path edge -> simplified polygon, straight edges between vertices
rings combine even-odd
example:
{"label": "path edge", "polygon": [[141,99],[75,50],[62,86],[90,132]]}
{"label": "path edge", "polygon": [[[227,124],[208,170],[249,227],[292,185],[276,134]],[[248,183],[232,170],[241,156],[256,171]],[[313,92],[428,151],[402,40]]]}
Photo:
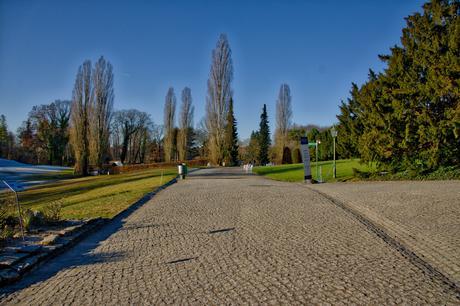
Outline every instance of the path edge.
{"label": "path edge", "polygon": [[0,278],[0,289],[11,285],[19,281],[25,277],[31,272],[70,249],[84,239],[105,226],[119,219],[123,219],[128,215],[142,206],[149,201],[159,192],[176,183],[179,176],[174,177],[174,178],[162,185],[157,187],[111,218],[95,218],[90,220],[72,236],[66,239],[57,247],[45,253],[39,253],[26,257],[12,267],[11,277],[7,278]]}

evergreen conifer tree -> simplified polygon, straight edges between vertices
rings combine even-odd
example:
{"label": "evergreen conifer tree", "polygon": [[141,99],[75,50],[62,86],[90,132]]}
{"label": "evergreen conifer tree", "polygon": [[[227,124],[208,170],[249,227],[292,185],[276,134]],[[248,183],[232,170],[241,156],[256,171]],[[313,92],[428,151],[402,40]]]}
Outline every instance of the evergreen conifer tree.
{"label": "evergreen conifer tree", "polygon": [[234,99],[230,98],[229,109],[227,115],[226,123],[225,138],[225,146],[226,160],[229,166],[236,166],[238,163],[238,137],[236,124],[236,120],[234,116],[233,105],[233,100]]}
{"label": "evergreen conifer tree", "polygon": [[260,149],[259,150],[259,156],[258,158],[261,165],[265,165],[269,163],[269,148],[271,144],[270,138],[270,134],[268,122],[268,117],[267,113],[266,104],[264,104],[261,116],[260,117],[259,142]]}
{"label": "evergreen conifer tree", "polygon": [[460,161],[460,90],[459,63],[460,53],[459,19],[460,5],[459,1],[441,0],[433,0],[423,4],[423,13],[416,13],[406,18],[406,27],[402,30],[401,45],[390,48],[391,54],[378,56],[388,65],[382,73],[369,72],[369,80],[360,87],[353,85],[350,99],[340,107],[341,113],[338,117],[340,123],[339,152],[354,155],[357,150],[362,160],[367,162],[374,161],[383,169],[395,171],[413,170],[417,173],[429,172],[443,166],[459,165]]}

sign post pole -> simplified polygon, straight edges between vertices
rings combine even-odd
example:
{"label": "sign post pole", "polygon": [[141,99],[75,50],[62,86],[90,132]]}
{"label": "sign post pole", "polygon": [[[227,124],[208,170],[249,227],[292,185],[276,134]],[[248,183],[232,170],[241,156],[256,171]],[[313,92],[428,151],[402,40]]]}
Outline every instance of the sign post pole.
{"label": "sign post pole", "polygon": [[318,161],[318,146],[320,142],[319,140],[316,140],[316,149],[315,153],[316,161],[316,178],[318,181],[319,176]]}
{"label": "sign post pole", "polygon": [[310,156],[308,138],[306,137],[301,137],[300,141],[301,143],[301,147],[302,159],[304,166],[304,182],[307,183],[312,183],[311,169],[310,166]]}
{"label": "sign post pole", "polygon": [[336,176],[336,144],[337,130],[334,125],[331,130],[331,135],[333,138],[333,157],[333,177],[335,180]]}

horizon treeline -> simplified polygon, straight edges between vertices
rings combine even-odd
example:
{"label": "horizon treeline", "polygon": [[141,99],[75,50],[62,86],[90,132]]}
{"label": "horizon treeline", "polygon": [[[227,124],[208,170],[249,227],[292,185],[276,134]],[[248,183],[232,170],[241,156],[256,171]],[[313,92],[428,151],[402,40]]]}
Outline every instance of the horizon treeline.
{"label": "horizon treeline", "polygon": [[[58,100],[47,105],[35,106],[15,135],[8,130],[5,116],[0,116],[0,157],[12,158],[31,163],[46,163],[58,165],[75,165],[78,173],[86,174],[90,167],[99,168],[111,160],[119,160],[123,163],[173,162],[200,159],[215,165],[233,166],[242,163],[252,163],[257,165],[301,163],[300,137],[307,136],[310,142],[318,143],[318,150],[311,148],[310,155],[313,160],[329,160],[333,158],[333,139],[329,127],[293,123],[292,94],[289,84],[281,84],[276,102],[275,129],[271,136],[266,103],[261,106],[259,129],[253,131],[247,141],[238,140],[237,121],[234,114],[232,53],[227,36],[221,33],[212,52],[205,105],[205,116],[194,127],[192,90],[186,87],[181,91],[179,113],[176,117],[176,96],[173,86],[167,89],[163,111],[163,124],[155,124],[148,113],[135,109],[113,110],[113,67],[102,56],[93,67],[88,60],[79,67],[71,101]],[[368,80],[360,86],[353,83],[349,99],[339,105],[337,147],[337,158],[360,158],[363,162],[376,163],[378,170],[396,171],[413,170],[419,173],[434,171],[440,167],[460,165],[460,21],[458,17],[460,6],[458,1],[434,0],[423,5],[423,12],[406,17],[406,27],[402,29],[401,46],[392,46],[390,54],[378,57],[388,65],[381,74],[370,71]]]}

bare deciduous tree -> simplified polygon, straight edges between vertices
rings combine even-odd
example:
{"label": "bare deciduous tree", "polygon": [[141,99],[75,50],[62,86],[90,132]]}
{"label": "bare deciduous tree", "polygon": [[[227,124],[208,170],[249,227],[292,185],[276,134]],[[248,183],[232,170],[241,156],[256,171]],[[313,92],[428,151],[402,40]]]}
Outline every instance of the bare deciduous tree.
{"label": "bare deciduous tree", "polygon": [[100,167],[101,167],[108,155],[109,149],[110,124],[112,113],[114,96],[113,81],[113,70],[112,65],[101,56],[95,65],[92,78],[93,84],[93,98],[91,110],[91,124],[90,159],[91,163]]}
{"label": "bare deciduous tree", "polygon": [[54,164],[63,165],[65,158],[65,150],[68,144],[69,136],[68,130],[70,117],[70,108],[71,102],[67,101],[57,100],[49,104],[38,105],[33,107],[28,116],[28,120],[31,124],[31,128],[33,132],[32,137],[32,146],[28,149],[32,149],[34,152],[43,154],[45,156],[39,156],[37,153],[37,160],[45,160],[49,164]]}
{"label": "bare deciduous tree", "polygon": [[205,118],[202,118],[199,122],[194,130],[195,147],[196,146],[198,155],[202,157],[203,158],[208,156],[208,147],[207,143],[209,139],[209,134],[206,126],[206,122]]}
{"label": "bare deciduous tree", "polygon": [[164,115],[164,147],[165,161],[170,162],[174,158],[175,132],[175,120],[176,98],[174,92],[174,88],[170,87],[165,98]]}
{"label": "bare deciduous tree", "polygon": [[154,147],[152,151],[154,151],[152,153],[151,160],[154,162],[159,162],[163,160],[162,157],[162,144],[164,133],[164,129],[163,125],[153,124],[152,129],[152,138]]}
{"label": "bare deciduous tree", "polygon": [[208,90],[206,102],[206,123],[209,134],[209,140],[208,142],[211,161],[216,164],[220,164],[224,157],[224,137],[226,120],[230,99],[233,95],[231,85],[233,77],[233,69],[231,55],[231,51],[226,34],[221,34],[215,48],[212,52],[212,60],[208,83]]}
{"label": "bare deciduous tree", "polygon": [[291,95],[289,85],[285,84],[282,84],[279,93],[276,105],[276,125],[275,136],[275,144],[277,155],[278,162],[282,160],[283,156],[284,149],[287,144],[288,140],[288,133],[291,123],[292,116]]}
{"label": "bare deciduous tree", "polygon": [[71,117],[71,130],[70,137],[73,149],[75,153],[75,158],[76,162],[75,167],[75,172],[82,175],[88,175],[89,157],[89,116],[92,97],[91,74],[91,63],[88,59],[79,67],[73,91]]}
{"label": "bare deciduous tree", "polygon": [[179,160],[185,161],[184,160],[188,159],[189,142],[190,138],[189,136],[193,125],[193,118],[194,108],[192,105],[192,100],[191,91],[189,87],[185,87],[182,92],[181,98],[182,102],[180,112],[179,125],[178,146]]}
{"label": "bare deciduous tree", "polygon": [[[121,110],[114,113],[113,127],[112,128],[114,132],[113,137],[113,143],[121,146],[119,154],[122,164],[126,161],[130,163],[143,162],[143,157],[145,154],[145,147],[147,134],[152,124],[148,114],[134,109],[128,110]],[[118,156],[118,153],[114,154]]]}

